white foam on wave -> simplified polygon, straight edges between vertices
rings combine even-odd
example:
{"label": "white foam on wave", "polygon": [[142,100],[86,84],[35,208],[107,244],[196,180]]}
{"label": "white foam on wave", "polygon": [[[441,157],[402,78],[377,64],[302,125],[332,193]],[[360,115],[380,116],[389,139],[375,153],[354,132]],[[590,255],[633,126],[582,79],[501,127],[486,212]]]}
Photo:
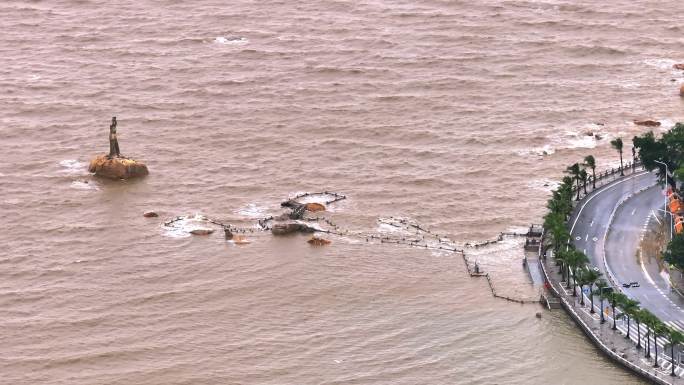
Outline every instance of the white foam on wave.
{"label": "white foam on wave", "polygon": [[452,257],[454,253],[453,251],[443,250],[435,249],[431,249],[431,253],[430,251],[431,257],[439,258],[442,257]]}
{"label": "white foam on wave", "polygon": [[192,216],[184,217],[174,222],[171,226],[162,225],[162,235],[171,238],[185,238],[191,236],[190,232],[194,230],[210,228],[209,227],[206,216],[198,213]]}
{"label": "white foam on wave", "polygon": [[247,39],[243,37],[229,37],[219,36],[214,39],[213,42],[217,44],[226,45],[243,45],[248,43]]}
{"label": "white foam on wave", "polygon": [[661,127],[660,125],[659,128],[661,131],[665,131],[669,130],[674,127],[675,123],[675,120],[671,119],[660,119],[662,120],[657,120],[661,123]]}
{"label": "white foam on wave", "polygon": [[67,159],[59,162],[59,165],[63,168],[59,171],[70,175],[88,175],[87,168],[87,164],[74,159]]}
{"label": "white foam on wave", "polygon": [[396,227],[386,223],[380,223],[379,225],[378,223],[377,231],[380,233],[408,233],[403,229],[399,227]]}
{"label": "white foam on wave", "polygon": [[257,204],[253,203],[249,203],[248,205],[236,211],[238,214],[244,216],[251,218],[261,218],[265,217],[267,212],[267,208],[262,206],[258,206]]}
{"label": "white foam on wave", "polygon": [[544,156],[554,154],[556,150],[552,146],[547,144],[541,147],[536,147],[528,149],[520,149],[516,151],[517,154],[524,157],[532,155],[540,158]]}
{"label": "white foam on wave", "polygon": [[650,58],[644,60],[643,63],[652,67],[657,68],[663,70],[670,70],[674,71],[673,65],[677,63],[674,59],[660,58]]}
{"label": "white foam on wave", "polygon": [[605,128],[602,124],[589,123],[579,127],[567,128],[558,128],[555,130],[556,134],[549,139],[549,143],[542,146],[515,150],[516,154],[523,157],[532,156],[542,159],[544,156],[551,155],[560,150],[567,149],[587,148],[591,149],[602,143],[608,143],[612,135],[604,132]]}
{"label": "white foam on wave", "polygon": [[616,85],[620,88],[624,89],[631,90],[637,89],[641,87],[641,83],[637,82],[629,81],[623,81],[621,82],[617,82]]}
{"label": "white foam on wave", "polygon": [[586,135],[582,133],[578,133],[576,134],[569,134],[564,148],[572,149],[573,148],[595,148],[597,144],[597,140],[594,136]]}
{"label": "white foam on wave", "polygon": [[[593,123],[588,123],[578,128],[568,129],[564,131],[564,135],[556,138],[555,140],[558,144],[559,148],[569,149],[580,148],[595,148],[600,142],[608,142],[610,135],[604,132],[604,125]],[[600,140],[596,138],[600,136]]]}

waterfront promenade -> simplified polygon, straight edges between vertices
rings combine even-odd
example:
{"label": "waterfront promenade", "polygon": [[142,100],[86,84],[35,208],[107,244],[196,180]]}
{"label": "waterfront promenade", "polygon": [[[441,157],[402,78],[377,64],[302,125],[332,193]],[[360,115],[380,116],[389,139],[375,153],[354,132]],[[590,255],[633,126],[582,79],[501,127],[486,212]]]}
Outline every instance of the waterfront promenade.
{"label": "waterfront promenade", "polygon": [[[650,310],[670,326],[676,327],[683,318],[676,302],[659,292],[664,289],[646,278],[648,269],[644,269],[636,256],[642,234],[649,229],[648,223],[662,206],[663,196],[657,185],[654,175],[639,169],[627,169],[628,176],[610,178],[598,184],[596,191],[591,191],[578,202],[568,223],[575,247],[585,253],[607,281],[617,290],[622,291],[621,284],[625,281],[640,281],[641,287],[623,290],[628,297],[640,300],[642,307]],[[644,349],[636,349],[637,334],[636,323],[630,322],[630,339],[626,339],[627,325],[623,317],[613,322],[613,312],[608,303],[604,302],[604,324],[600,319],[601,310],[599,298],[594,296],[594,313],[591,312],[590,299],[585,293],[585,305],[581,305],[579,295],[573,296],[572,289],[567,288],[560,275],[552,255],[544,260],[543,266],[553,292],[561,298],[562,305],[590,339],[602,350],[616,361],[655,383],[683,384],[684,369],[675,362],[675,377],[670,376],[672,370],[669,345],[665,339],[658,337],[658,367],[655,366],[653,345],[650,359],[646,358]],[[641,343],[645,342],[646,327],[641,326]],[[676,349],[674,357],[679,358],[679,353]]]}

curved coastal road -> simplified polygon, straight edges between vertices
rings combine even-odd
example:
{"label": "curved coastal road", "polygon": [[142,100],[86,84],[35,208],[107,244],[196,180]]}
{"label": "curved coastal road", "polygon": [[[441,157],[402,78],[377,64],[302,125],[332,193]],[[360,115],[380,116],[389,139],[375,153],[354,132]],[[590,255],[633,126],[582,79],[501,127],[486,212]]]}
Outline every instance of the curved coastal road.
{"label": "curved coastal road", "polygon": [[[597,267],[606,279],[612,278],[612,284],[628,296],[639,301],[642,307],[647,309],[671,326],[684,330],[684,300],[677,295],[672,293],[666,277],[660,274],[655,258],[642,257],[637,254],[643,233],[662,220],[662,212],[664,197],[661,187],[657,185],[655,176],[647,172],[640,172],[615,182],[591,194],[580,205],[576,215],[571,218],[571,232],[576,248],[585,252],[593,265]],[[636,281],[640,283],[640,287],[632,288],[622,288],[621,283]]]}

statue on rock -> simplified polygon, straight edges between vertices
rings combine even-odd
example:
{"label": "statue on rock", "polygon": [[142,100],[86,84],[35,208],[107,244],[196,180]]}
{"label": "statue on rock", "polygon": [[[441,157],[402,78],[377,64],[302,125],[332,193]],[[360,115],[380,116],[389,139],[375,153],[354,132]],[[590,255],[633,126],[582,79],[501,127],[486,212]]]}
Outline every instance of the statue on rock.
{"label": "statue on rock", "polygon": [[120,152],[116,134],[116,128],[117,124],[116,117],[112,117],[112,122],[110,126],[110,132],[109,137],[110,149],[109,158],[122,157]]}
{"label": "statue on rock", "polygon": [[101,176],[113,179],[128,179],[147,175],[148,171],[147,167],[144,163],[122,156],[119,148],[116,131],[117,125],[116,117],[112,117],[112,121],[110,126],[109,139],[110,149],[109,154],[98,156],[90,162],[89,171]]}

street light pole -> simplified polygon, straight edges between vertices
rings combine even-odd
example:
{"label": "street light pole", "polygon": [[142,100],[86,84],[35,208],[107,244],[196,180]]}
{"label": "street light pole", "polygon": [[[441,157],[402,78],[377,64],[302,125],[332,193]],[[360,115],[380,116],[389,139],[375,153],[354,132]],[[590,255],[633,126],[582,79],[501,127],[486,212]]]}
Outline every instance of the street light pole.
{"label": "street light pole", "polygon": [[[667,215],[668,210],[667,209],[667,203],[668,199],[667,193],[667,189],[668,168],[667,164],[663,162],[656,160],[653,161],[656,163],[661,164],[665,166],[664,192],[665,198],[665,202],[664,215]],[[670,238],[672,241],[673,235],[673,216],[671,212],[670,214]]]}

